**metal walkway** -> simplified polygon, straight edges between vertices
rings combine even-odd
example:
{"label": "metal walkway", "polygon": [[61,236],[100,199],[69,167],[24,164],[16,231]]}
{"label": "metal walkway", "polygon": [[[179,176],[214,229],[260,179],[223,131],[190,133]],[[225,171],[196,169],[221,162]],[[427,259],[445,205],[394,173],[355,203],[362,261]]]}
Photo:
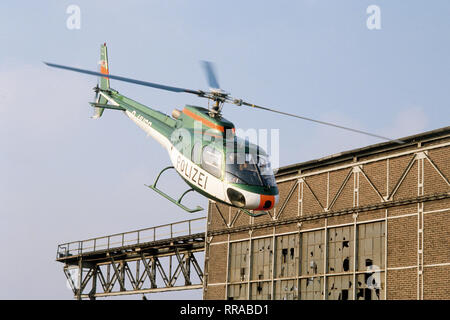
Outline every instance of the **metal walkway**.
{"label": "metal walkway", "polygon": [[197,218],[159,226],[79,241],[71,242],[58,245],[56,261],[64,263],[64,272],[67,278],[67,282],[77,299],[103,297],[130,294],[141,294],[166,291],[199,289],[203,288],[203,272],[198,260],[199,256],[204,257],[206,218]]}

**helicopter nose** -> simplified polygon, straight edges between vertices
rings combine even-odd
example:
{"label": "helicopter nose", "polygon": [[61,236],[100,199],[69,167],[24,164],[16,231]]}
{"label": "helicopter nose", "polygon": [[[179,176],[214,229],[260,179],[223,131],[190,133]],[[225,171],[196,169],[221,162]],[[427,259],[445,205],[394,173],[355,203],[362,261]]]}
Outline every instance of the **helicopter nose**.
{"label": "helicopter nose", "polygon": [[240,208],[244,208],[252,210],[263,211],[269,210],[278,204],[279,194],[273,195],[269,195],[249,192],[245,190],[241,189],[237,190],[233,188],[228,188],[227,191],[228,200],[230,201],[233,206]]}
{"label": "helicopter nose", "polygon": [[278,197],[273,195],[260,195],[259,206],[254,210],[269,210],[273,208],[276,204],[278,199]]}

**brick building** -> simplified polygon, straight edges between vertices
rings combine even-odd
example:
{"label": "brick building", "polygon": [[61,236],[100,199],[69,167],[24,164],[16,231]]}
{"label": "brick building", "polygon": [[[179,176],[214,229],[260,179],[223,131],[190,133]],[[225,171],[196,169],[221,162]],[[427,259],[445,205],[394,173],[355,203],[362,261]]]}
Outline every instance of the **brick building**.
{"label": "brick building", "polygon": [[277,207],[270,211],[270,215],[252,218],[236,209],[214,202],[209,203],[205,266],[204,299],[450,299],[450,126],[401,139],[407,143],[401,145],[390,142],[382,143],[280,168],[276,176],[280,192],[280,200]]}

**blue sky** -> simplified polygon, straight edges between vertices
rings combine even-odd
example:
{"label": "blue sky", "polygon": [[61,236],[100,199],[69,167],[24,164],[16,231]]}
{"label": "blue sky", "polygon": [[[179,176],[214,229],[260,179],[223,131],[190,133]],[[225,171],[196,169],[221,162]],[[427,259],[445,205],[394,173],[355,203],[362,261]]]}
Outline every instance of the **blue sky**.
{"label": "blue sky", "polygon": [[[215,61],[220,84],[224,90],[254,103],[395,138],[443,127],[449,125],[450,81],[450,1],[373,1],[358,0],[336,1],[305,0],[301,1],[42,1],[3,1],[0,5],[0,145],[0,240],[4,245],[9,261],[0,265],[0,298],[20,298],[69,299],[73,296],[66,287],[61,265],[54,261],[57,243],[131,230],[202,216],[205,212],[190,216],[144,187],[169,163],[169,158],[160,146],[120,113],[107,111],[100,120],[89,119],[91,112],[88,102],[92,100],[96,78],[47,68],[41,61],[48,61],[91,69],[97,68],[100,44],[107,41],[111,73],[159,83],[196,89],[207,89],[207,84],[199,60]],[[223,114],[241,128],[280,129],[280,165],[288,165],[379,142],[380,140],[269,113],[227,105]],[[205,101],[188,95],[172,93],[111,81],[111,86],[129,97],[167,113],[186,104],[205,105]],[[81,8],[81,29],[72,31],[66,27],[67,7],[74,4]],[[381,9],[381,30],[368,30],[366,8],[374,3]],[[172,174],[162,185],[176,193],[184,190],[179,178]],[[154,299],[185,297],[184,292],[149,296]],[[191,195],[190,204],[206,206],[206,199]],[[201,298],[200,292],[192,292],[189,297]]]}

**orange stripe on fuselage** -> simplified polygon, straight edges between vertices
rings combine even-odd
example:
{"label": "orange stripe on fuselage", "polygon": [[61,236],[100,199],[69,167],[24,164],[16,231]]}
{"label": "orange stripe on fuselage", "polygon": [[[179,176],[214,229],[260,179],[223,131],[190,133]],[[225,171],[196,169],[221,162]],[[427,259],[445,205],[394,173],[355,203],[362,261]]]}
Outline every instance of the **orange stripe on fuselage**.
{"label": "orange stripe on fuselage", "polygon": [[206,126],[210,128],[218,130],[222,132],[224,132],[224,127],[216,124],[206,119],[201,116],[196,114],[189,110],[185,108],[183,109],[183,113],[197,121],[199,121]]}
{"label": "orange stripe on fuselage", "polygon": [[[260,195],[260,203],[258,208],[254,209],[255,210],[269,210],[273,208],[275,203],[275,196],[271,195]],[[266,201],[271,201],[271,203],[270,207],[266,208],[264,208]]]}
{"label": "orange stripe on fuselage", "polygon": [[102,66],[100,68],[100,72],[103,74],[109,74],[108,71],[108,69]]}

